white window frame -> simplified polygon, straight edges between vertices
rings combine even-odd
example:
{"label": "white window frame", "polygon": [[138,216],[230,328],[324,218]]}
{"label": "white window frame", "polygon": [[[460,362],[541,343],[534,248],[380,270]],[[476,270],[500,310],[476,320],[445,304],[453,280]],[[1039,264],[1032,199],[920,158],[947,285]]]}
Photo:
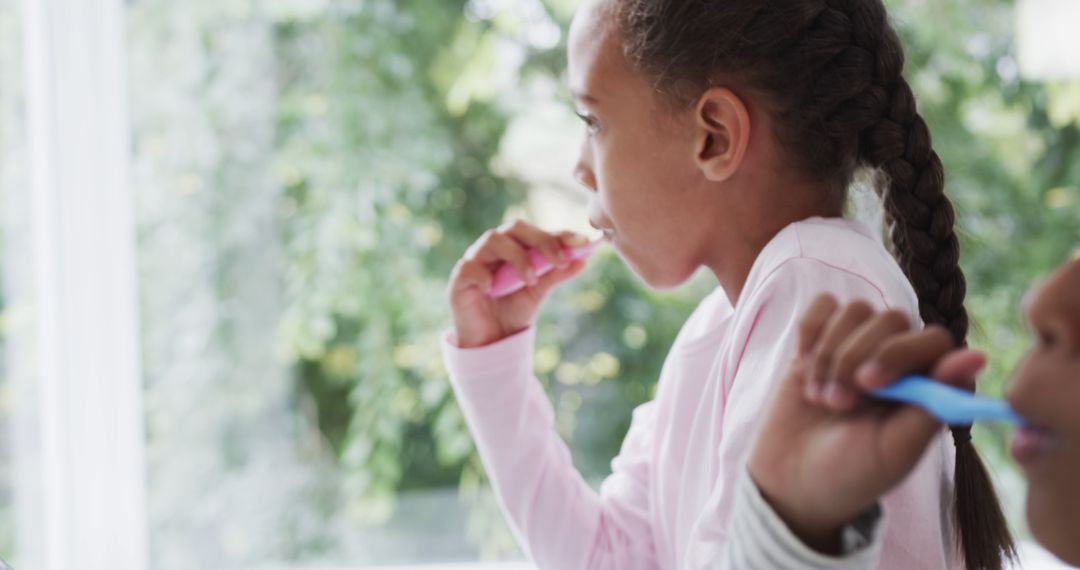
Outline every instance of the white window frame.
{"label": "white window frame", "polygon": [[[126,6],[123,0],[15,0],[21,6],[27,173],[27,192],[17,200],[21,219],[9,226],[8,247],[15,253],[18,278],[6,280],[12,302],[30,309],[30,325],[9,341],[9,372],[17,403],[13,416],[15,476],[16,551],[18,567],[39,570],[142,570],[149,567],[145,442],[139,341],[136,239],[130,171],[131,157],[127,70]],[[526,570],[534,567],[524,561],[397,566],[397,570]]]}
{"label": "white window frame", "polygon": [[11,350],[12,389],[19,398],[14,417],[17,548],[18,567],[40,570],[140,570],[148,566],[142,390],[139,359],[135,241],[129,174],[130,150],[127,105],[125,7],[123,0],[22,0],[28,187],[26,234],[19,238],[25,248],[18,253],[28,275],[28,285],[12,295],[31,310],[28,335],[12,344],[28,350]]}

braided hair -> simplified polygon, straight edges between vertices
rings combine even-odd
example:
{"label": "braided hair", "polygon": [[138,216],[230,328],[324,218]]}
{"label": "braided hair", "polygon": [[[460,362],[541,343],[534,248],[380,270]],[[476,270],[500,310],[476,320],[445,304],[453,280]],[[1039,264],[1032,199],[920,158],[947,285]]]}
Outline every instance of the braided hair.
{"label": "braided hair", "polygon": [[[773,118],[773,134],[796,167],[825,185],[842,201],[858,167],[869,167],[884,174],[876,189],[882,200],[894,256],[916,292],[923,322],[946,327],[959,345],[965,344],[969,324],[964,302],[967,284],[959,264],[959,244],[955,229],[955,211],[944,191],[944,173],[941,161],[933,149],[929,128],[917,111],[913,92],[903,76],[904,50],[880,0],[615,0],[624,51],[628,59],[675,108],[689,106],[708,88],[723,81],[734,82],[759,97]],[[1015,559],[1015,548],[989,477],[971,442],[969,427],[953,431],[957,449],[954,514],[965,563],[971,569],[1001,569],[1006,559]]]}

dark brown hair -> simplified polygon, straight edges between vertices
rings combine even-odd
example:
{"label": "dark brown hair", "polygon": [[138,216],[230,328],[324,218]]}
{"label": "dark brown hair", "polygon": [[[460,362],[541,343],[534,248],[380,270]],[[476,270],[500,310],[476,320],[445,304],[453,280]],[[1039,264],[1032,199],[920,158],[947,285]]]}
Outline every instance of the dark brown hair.
{"label": "dark brown hair", "polygon": [[[924,119],[917,113],[914,95],[902,74],[905,54],[880,0],[614,0],[626,56],[638,71],[651,79],[658,93],[675,106],[692,104],[708,86],[723,84],[740,87],[760,99],[774,120],[774,134],[796,167],[833,188],[841,202],[858,166],[878,169],[886,175],[876,189],[882,199],[895,256],[917,293],[923,322],[947,327],[960,345],[965,343],[969,325],[964,303],[966,284],[959,262],[954,209],[944,193],[944,172]],[[1001,569],[1006,558],[1015,559],[1015,548],[990,480],[965,430],[954,432],[957,450],[954,514],[964,560],[971,569]]]}

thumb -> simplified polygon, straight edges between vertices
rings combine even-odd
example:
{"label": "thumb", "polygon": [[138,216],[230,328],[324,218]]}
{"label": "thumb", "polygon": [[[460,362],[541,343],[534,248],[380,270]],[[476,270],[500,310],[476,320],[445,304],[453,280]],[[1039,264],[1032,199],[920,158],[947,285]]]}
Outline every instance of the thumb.
{"label": "thumb", "polygon": [[975,386],[975,379],[988,362],[985,353],[970,349],[959,349],[951,352],[940,359],[931,372],[931,377],[951,386],[974,391]]}
{"label": "thumb", "polygon": [[899,479],[906,475],[920,459],[928,445],[941,430],[942,424],[921,408],[904,405],[888,417],[882,429],[882,435],[880,440],[879,457],[883,457],[889,466],[889,471]]}

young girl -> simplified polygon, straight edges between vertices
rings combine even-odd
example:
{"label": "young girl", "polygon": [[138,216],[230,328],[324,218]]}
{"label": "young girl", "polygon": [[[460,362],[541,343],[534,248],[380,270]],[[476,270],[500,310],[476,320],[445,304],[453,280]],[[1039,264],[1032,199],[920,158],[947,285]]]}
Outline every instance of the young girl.
{"label": "young girl", "polygon": [[[703,300],[679,334],[663,367],[655,400],[636,409],[626,439],[597,495],[572,466],[569,452],[552,428],[552,408],[532,371],[533,324],[540,303],[550,288],[578,273],[582,263],[567,263],[562,251],[577,238],[567,234],[552,235],[520,222],[485,233],[456,266],[449,287],[454,328],[443,349],[454,389],[500,501],[519,538],[541,568],[701,568],[718,563],[725,552],[735,493],[762,410],[796,348],[798,319],[818,294],[826,291],[844,302],[861,298],[875,308],[893,308],[930,323],[941,323],[962,341],[967,327],[952,208],[944,193],[942,168],[902,73],[903,51],[879,0],[766,0],[735,2],[693,2],[670,0],[591,0],[576,15],[569,40],[569,80],[588,130],[575,175],[591,192],[590,220],[641,279],[656,289],[678,286],[704,265],[716,275],[719,289]],[[976,496],[959,496],[959,529],[952,522],[954,445],[943,432],[907,481],[883,499],[892,517],[885,533],[881,568],[908,569],[958,568],[964,556],[970,568],[996,568],[1010,540],[999,518],[969,520],[962,508],[973,500],[996,509],[996,501],[969,444],[958,439],[957,466],[968,470],[962,487]],[[888,182],[881,187],[899,266],[868,227],[841,217],[853,171],[861,165],[882,169]],[[496,300],[486,295],[494,271],[505,262],[518,269],[532,287]],[[560,268],[538,279],[530,274],[526,250],[535,247]]]}
{"label": "young girl", "polygon": [[[877,498],[909,473],[941,425],[917,408],[851,401],[837,405],[805,398],[805,386],[823,379],[851,391],[877,388],[905,374],[930,370],[933,378],[967,388],[986,360],[980,353],[956,349],[951,337],[938,327],[915,330],[896,312],[870,313],[854,304],[839,310],[834,299],[822,297],[804,317],[803,358],[794,365],[778,391],[749,461],[750,480],[745,478],[732,525],[733,561],[781,553],[798,566],[813,567],[825,561],[832,568],[866,569],[875,567],[881,538],[875,531]],[[1034,538],[1067,563],[1080,566],[1080,493],[1075,485],[1080,478],[1080,376],[1080,263],[1079,259],[1063,266],[1030,296],[1024,312],[1037,342],[1018,368],[1007,398],[1028,423],[1018,428],[1011,450],[1028,479],[1027,518]],[[866,541],[860,548],[841,554],[841,534],[860,526]],[[837,469],[837,458],[843,456],[843,466]]]}

